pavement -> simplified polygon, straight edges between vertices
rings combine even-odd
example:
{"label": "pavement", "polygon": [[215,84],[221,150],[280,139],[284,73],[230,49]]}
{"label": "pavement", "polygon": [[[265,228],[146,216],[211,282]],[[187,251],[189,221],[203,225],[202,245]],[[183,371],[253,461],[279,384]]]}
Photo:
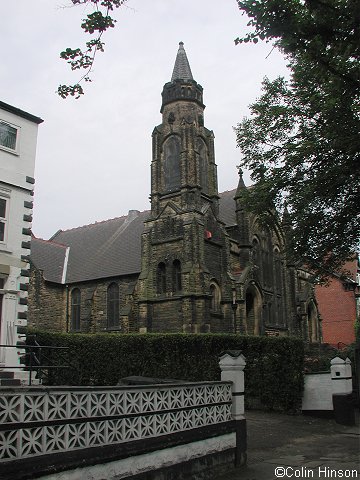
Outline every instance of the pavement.
{"label": "pavement", "polygon": [[280,478],[307,479],[324,480],[330,478],[356,478],[360,480],[360,433],[358,420],[356,426],[346,426],[337,424],[334,419],[317,418],[304,415],[286,415],[272,412],[246,411],[248,439],[247,466],[217,478],[216,480],[275,480]]}

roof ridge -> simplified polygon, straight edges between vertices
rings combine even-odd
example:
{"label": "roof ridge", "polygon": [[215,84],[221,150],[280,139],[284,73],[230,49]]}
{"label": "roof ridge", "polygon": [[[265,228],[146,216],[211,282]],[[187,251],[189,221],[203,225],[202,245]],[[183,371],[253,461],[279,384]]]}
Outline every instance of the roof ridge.
{"label": "roof ridge", "polygon": [[128,215],[123,215],[121,216],[112,218],[104,220],[96,221],[92,223],[82,225],[70,228],[64,230],[60,229],[55,235],[56,235],[59,233],[69,232],[69,231],[81,229],[83,228],[95,226],[101,224],[115,220],[117,220],[123,218],[127,218]]}
{"label": "roof ridge", "polygon": [[236,187],[230,190],[224,190],[223,192],[219,192],[219,196],[220,195],[227,193],[230,193],[234,191],[236,191]]}
{"label": "roof ridge", "polygon": [[[55,238],[55,236],[61,233],[67,232],[84,228],[88,227],[92,227],[101,224],[124,218],[125,219],[129,217],[129,212],[136,209],[131,209],[128,213],[128,214],[103,220],[96,221],[92,223],[82,225],[62,230],[63,229],[59,229],[49,240],[52,241],[51,238]],[[139,211],[139,216],[145,213],[150,212],[150,209],[146,209],[148,210]]]}
{"label": "roof ridge", "polygon": [[52,244],[65,248],[68,248],[68,246],[62,243],[53,241],[54,240],[49,239],[45,239],[34,236],[33,235],[32,239],[45,243]]}

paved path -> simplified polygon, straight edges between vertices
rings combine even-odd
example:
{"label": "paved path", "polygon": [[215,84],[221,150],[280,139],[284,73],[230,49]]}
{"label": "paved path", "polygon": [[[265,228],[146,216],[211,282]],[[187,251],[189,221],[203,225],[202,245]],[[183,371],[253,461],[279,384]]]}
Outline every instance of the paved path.
{"label": "paved path", "polygon": [[325,480],[329,478],[356,478],[360,480],[360,443],[359,426],[349,427],[336,424],[333,419],[323,419],[301,415],[293,416],[255,411],[246,412],[248,435],[248,456],[247,467],[218,478],[217,480],[273,480],[281,478]]}

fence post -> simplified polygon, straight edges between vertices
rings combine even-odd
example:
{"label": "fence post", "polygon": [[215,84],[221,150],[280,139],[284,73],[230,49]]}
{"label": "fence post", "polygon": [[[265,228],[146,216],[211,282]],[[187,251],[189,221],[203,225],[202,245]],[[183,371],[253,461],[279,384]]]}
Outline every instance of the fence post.
{"label": "fence post", "polygon": [[242,355],[241,351],[235,350],[229,350],[221,354],[219,363],[221,371],[221,381],[232,381],[232,415],[235,421],[236,437],[236,444],[235,465],[237,468],[246,464],[246,451],[247,447],[246,428],[246,420],[244,414],[244,369],[246,365],[245,357]]}
{"label": "fence post", "polygon": [[335,418],[337,423],[347,425],[355,425],[355,414],[352,395],[352,373],[351,362],[348,357],[344,360],[336,356],[331,362],[332,395]]}

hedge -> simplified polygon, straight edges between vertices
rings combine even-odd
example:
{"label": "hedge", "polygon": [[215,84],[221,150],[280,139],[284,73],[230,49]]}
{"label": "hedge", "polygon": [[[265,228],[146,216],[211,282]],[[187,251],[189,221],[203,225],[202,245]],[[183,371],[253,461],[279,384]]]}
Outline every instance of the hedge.
{"label": "hedge", "polygon": [[[116,385],[121,378],[134,375],[190,381],[220,380],[219,355],[227,349],[241,350],[246,358],[247,365],[245,370],[246,386],[246,400],[248,406],[256,403],[267,409],[274,409],[288,412],[300,409],[303,389],[303,373],[304,349],[302,340],[288,337],[275,337],[243,336],[230,334],[65,334],[32,331],[40,345],[68,346],[68,358],[71,368],[67,369],[51,370],[48,384],[55,385]],[[53,350],[50,354],[54,364],[61,364],[62,360],[57,357],[59,350]]]}

